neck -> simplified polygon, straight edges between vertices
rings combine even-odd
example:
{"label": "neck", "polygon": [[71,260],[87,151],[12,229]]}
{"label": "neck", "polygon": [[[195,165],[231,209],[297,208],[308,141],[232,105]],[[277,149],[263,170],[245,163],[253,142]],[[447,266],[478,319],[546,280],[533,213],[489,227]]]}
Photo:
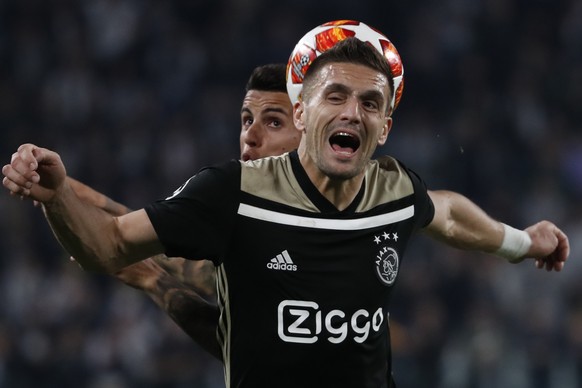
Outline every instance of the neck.
{"label": "neck", "polygon": [[364,178],[364,171],[350,179],[332,178],[320,170],[305,150],[300,147],[298,151],[299,155],[299,159],[310,180],[322,195],[336,207],[340,211],[345,210],[353,201],[359,192]]}
{"label": "neck", "polygon": [[333,180],[328,178],[322,180],[318,183],[314,182],[315,185],[325,198],[329,200],[339,211],[345,210],[352,203],[359,192],[363,181],[363,174],[362,174],[348,180]]}

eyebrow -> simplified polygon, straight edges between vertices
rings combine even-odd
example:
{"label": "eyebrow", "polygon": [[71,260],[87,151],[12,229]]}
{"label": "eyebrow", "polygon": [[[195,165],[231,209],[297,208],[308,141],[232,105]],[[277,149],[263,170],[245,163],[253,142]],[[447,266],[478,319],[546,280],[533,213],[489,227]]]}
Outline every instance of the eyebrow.
{"label": "eyebrow", "polygon": [[[371,89],[365,91],[360,95],[360,99],[367,100],[385,101],[384,95],[377,90]],[[329,85],[325,88],[325,93],[337,92],[349,94],[352,90],[345,85],[338,83],[334,83]]]}
{"label": "eyebrow", "polygon": [[[273,113],[271,112],[286,114],[286,112],[283,108],[275,107],[267,107],[267,108],[261,111],[261,113]],[[241,110],[241,114],[244,113],[248,113],[252,115],[252,113],[249,108],[245,107],[244,106]]]}
{"label": "eyebrow", "polygon": [[346,86],[344,84],[336,83],[332,83],[325,87],[324,91],[327,93],[336,92],[338,92],[348,94],[350,93],[350,89]]}

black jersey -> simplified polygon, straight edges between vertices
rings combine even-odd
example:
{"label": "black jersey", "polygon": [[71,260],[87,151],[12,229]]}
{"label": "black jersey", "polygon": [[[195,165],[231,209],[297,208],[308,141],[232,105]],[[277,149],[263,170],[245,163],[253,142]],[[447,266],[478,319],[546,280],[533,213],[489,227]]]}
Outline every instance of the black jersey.
{"label": "black jersey", "polygon": [[216,264],[218,301],[221,312],[217,334],[223,350],[226,387],[274,387],[283,388],[332,387],[383,388],[389,386],[391,370],[388,317],[390,295],[402,263],[405,248],[413,232],[429,223],[434,215],[434,207],[420,178],[393,158],[385,157],[369,162],[361,190],[347,210],[339,211],[319,193],[301,166],[297,153],[291,153],[250,162],[232,161],[223,165],[204,169],[189,180],[168,199],[149,205],[146,210],[168,255],[194,259],[210,259]]}

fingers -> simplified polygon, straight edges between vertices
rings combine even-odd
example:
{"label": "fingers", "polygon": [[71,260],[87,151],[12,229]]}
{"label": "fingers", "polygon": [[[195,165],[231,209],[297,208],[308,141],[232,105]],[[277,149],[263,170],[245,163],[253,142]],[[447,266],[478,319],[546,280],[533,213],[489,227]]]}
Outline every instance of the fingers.
{"label": "fingers", "polygon": [[565,264],[563,260],[558,260],[553,257],[553,255],[543,258],[535,258],[535,267],[538,269],[544,269],[549,272],[553,270],[557,272],[561,271]]}
{"label": "fingers", "polygon": [[34,153],[36,146],[29,144],[24,144],[19,147],[17,152],[13,153],[10,159],[10,164],[5,165],[2,169],[2,174],[6,177],[2,180],[2,184],[9,190],[14,193],[22,195],[29,195],[31,186],[40,180],[40,177],[36,171],[38,167],[38,162]]}
{"label": "fingers", "polygon": [[552,254],[547,258],[545,265],[547,271],[551,271],[553,270],[558,272],[562,270],[569,255],[570,251],[569,241],[567,235],[558,228],[554,227],[554,232],[557,239],[557,244],[556,248]]}
{"label": "fingers", "polygon": [[556,271],[560,271],[564,268],[565,264],[565,261],[558,261],[554,262],[554,270]]}
{"label": "fingers", "polygon": [[564,268],[565,262],[565,258],[559,257],[555,254],[549,256],[544,258],[539,258],[535,259],[535,264],[536,268],[540,269],[544,269],[549,272],[553,271],[560,272]]}
{"label": "fingers", "polygon": [[570,249],[569,240],[566,234],[560,230],[561,229],[556,228],[556,235],[558,239],[558,245],[556,251],[559,260],[563,262],[567,259],[570,253]]}
{"label": "fingers", "polygon": [[553,270],[560,271],[563,267],[563,261],[561,266],[556,262],[550,260],[540,259],[535,259],[535,267],[538,269],[544,269],[549,272]]}
{"label": "fingers", "polygon": [[4,175],[3,184],[11,193],[23,196],[29,196],[33,184],[39,182],[40,177],[36,171],[38,167],[38,162],[35,154],[35,150],[37,147],[31,144],[26,144],[19,147],[17,152],[11,155],[11,163],[2,167],[2,174]]}
{"label": "fingers", "polygon": [[24,169],[33,171],[37,169],[38,165],[38,157],[42,157],[42,150],[38,147],[32,144],[23,144],[18,148],[17,152],[12,155],[11,163],[14,167],[14,162],[18,160],[20,166]]}
{"label": "fingers", "polygon": [[30,189],[32,185],[31,183],[27,182],[27,180],[16,174],[12,172],[8,165],[3,167],[2,172],[5,176],[2,181],[3,186],[10,191],[11,194],[14,195],[26,196],[30,195]]}
{"label": "fingers", "polygon": [[[18,169],[11,164],[9,165],[5,165],[2,169],[2,173],[4,177],[2,181],[3,185],[12,193],[24,196],[29,196],[33,184],[38,182],[40,178],[36,172],[23,170],[21,163],[17,162]],[[18,171],[25,171],[24,174]]]}

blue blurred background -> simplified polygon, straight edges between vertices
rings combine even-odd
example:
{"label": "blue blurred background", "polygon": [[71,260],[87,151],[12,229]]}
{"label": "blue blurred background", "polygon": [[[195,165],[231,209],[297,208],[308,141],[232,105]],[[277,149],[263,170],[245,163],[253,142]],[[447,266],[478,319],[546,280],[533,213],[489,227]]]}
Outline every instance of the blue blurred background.
{"label": "blue blurred background", "polygon": [[[573,253],[563,273],[538,272],[531,263],[513,266],[498,258],[453,250],[419,235],[404,261],[393,302],[395,375],[399,388],[428,387],[582,388],[582,164],[582,2],[573,0],[411,0],[407,1],[245,0],[0,0],[0,154],[5,164],[21,142],[32,142],[59,151],[72,175],[135,209],[168,194],[204,165],[238,157],[239,110],[246,78],[257,64],[286,61],[297,40],[314,26],[333,19],[358,19],[383,31],[396,44],[406,66],[404,94],[387,144],[379,151],[399,157],[424,177],[431,189],[453,189],[468,196],[494,216],[520,228],[547,217],[569,233]],[[82,272],[57,244],[39,210],[27,202],[19,202],[4,192],[0,197],[0,387],[81,387],[100,388],[223,387],[221,365],[210,358],[144,295],[108,277]]]}

